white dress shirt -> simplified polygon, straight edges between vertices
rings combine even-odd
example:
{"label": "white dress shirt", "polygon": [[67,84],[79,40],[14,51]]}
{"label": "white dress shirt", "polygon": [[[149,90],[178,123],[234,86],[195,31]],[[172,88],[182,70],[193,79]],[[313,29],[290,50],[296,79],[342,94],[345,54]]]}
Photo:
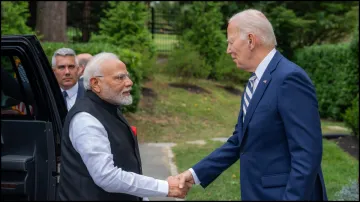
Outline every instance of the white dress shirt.
{"label": "white dress shirt", "polygon": [[[78,84],[76,81],[76,84],[74,86],[67,90],[66,91],[68,95],[66,98],[66,103],[68,111],[70,110],[75,103],[77,96],[78,88]],[[64,91],[61,87],[61,91],[63,92]]]}
{"label": "white dress shirt", "polygon": [[[93,116],[85,112],[80,112],[75,115],[70,122],[69,133],[70,140],[74,148],[80,155],[90,174],[96,185],[108,192],[113,193],[123,193],[140,197],[163,196],[163,197],[167,196],[169,188],[168,182],[164,180],[160,180],[131,172],[125,171],[118,167],[114,166],[113,155],[111,152],[110,141],[109,143],[108,135],[103,125]],[[142,200],[148,200],[146,197]],[[124,154],[124,158],[126,158],[126,154]]]}
{"label": "white dress shirt", "polygon": [[[254,83],[253,92],[254,93],[263,74],[268,66],[270,62],[273,58],[276,52],[276,50],[275,48],[271,50],[267,55],[260,63],[256,69],[255,72],[257,78],[256,79]],[[189,170],[191,172],[195,182],[195,184],[200,184],[200,182],[195,172],[191,167]]]}

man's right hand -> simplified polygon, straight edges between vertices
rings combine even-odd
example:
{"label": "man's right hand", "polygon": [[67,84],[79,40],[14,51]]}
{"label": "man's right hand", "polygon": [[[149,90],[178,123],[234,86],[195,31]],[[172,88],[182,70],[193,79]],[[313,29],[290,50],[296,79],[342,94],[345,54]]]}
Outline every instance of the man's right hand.
{"label": "man's right hand", "polygon": [[167,179],[167,181],[169,185],[168,197],[185,198],[186,195],[190,188],[191,188],[192,184],[188,183],[190,184],[187,183],[187,186],[182,187],[184,188],[179,188],[179,179],[173,176],[169,176]]}
{"label": "man's right hand", "polygon": [[176,177],[180,180],[179,184],[179,188],[181,188],[185,187],[185,183],[188,184],[195,184],[195,182],[191,172],[188,170],[185,171],[175,176]]}

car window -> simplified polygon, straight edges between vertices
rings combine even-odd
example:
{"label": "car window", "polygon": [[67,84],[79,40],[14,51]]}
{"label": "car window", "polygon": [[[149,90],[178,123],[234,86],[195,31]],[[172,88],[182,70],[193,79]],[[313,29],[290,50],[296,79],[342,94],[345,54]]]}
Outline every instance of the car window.
{"label": "car window", "polygon": [[20,58],[17,56],[1,56],[1,115],[4,116],[14,117],[14,118],[18,117],[22,119],[35,119],[36,112],[35,114],[36,107],[34,103],[33,97],[33,93],[30,84],[29,79],[27,76],[24,65],[21,62]]}

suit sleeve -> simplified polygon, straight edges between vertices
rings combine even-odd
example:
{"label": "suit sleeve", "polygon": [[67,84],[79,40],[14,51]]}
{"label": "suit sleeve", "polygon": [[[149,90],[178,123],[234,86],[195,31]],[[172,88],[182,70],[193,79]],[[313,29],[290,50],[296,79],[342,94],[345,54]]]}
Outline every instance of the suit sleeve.
{"label": "suit sleeve", "polygon": [[286,77],[278,91],[279,91],[278,104],[280,114],[283,120],[288,142],[291,159],[291,169],[288,182],[283,196],[283,200],[304,200],[309,199],[313,189],[318,171],[320,167],[322,155],[322,137],[320,119],[318,109],[318,103],[316,97],[315,88],[310,80],[304,72],[294,72]]}
{"label": "suit sleeve", "polygon": [[229,138],[225,144],[218,148],[209,155],[192,167],[195,173],[199,180],[202,187],[205,188],[221,174],[225,170],[229,167],[239,159],[240,148],[238,135],[241,131],[241,127],[238,127],[239,123],[241,119],[239,114],[238,120],[238,124],[236,124],[235,129],[232,136]]}

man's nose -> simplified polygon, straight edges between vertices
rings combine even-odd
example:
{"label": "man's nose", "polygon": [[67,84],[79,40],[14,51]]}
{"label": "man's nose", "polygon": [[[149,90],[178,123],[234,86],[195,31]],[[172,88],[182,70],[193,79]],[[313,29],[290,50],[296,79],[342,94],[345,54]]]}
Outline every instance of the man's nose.
{"label": "man's nose", "polygon": [[128,77],[125,81],[125,86],[127,87],[131,87],[133,84],[132,80]]}
{"label": "man's nose", "polygon": [[70,72],[68,67],[65,67],[65,74],[70,74]]}
{"label": "man's nose", "polygon": [[231,49],[229,44],[227,47],[226,53],[228,54],[231,54]]}

